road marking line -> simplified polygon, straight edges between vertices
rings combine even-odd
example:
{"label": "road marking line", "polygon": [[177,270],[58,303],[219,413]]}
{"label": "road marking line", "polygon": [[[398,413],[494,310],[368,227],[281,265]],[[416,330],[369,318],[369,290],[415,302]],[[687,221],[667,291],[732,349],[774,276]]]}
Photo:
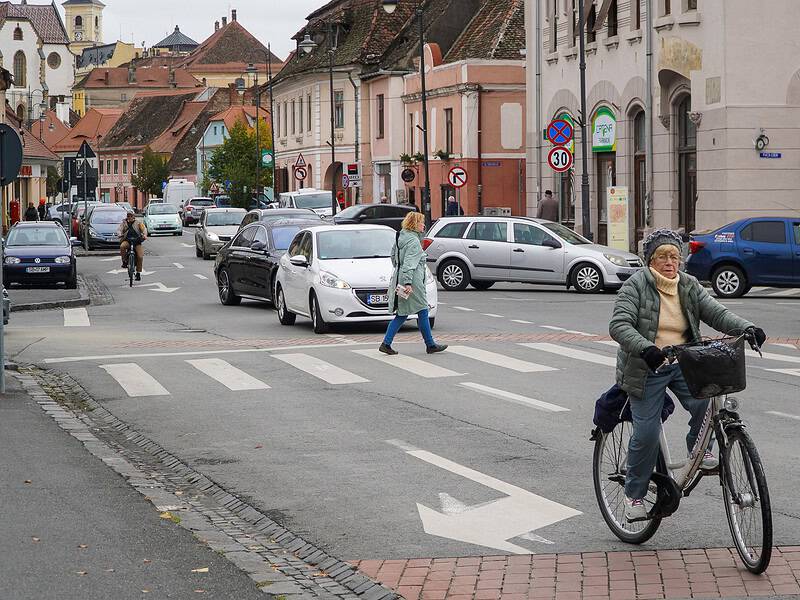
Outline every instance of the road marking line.
{"label": "road marking line", "polygon": [[181,242],[181,246],[185,247],[186,248],[194,248],[195,246],[190,244],[182,243]]}
{"label": "road marking line", "polygon": [[184,266],[181,264],[176,262],[172,264],[179,269],[184,269]]}
{"label": "road marking line", "polygon": [[209,278],[201,274],[194,274],[194,278],[195,277],[202,280],[206,280]]}
{"label": "road marking line", "polygon": [[777,373],[794,376],[800,377],[800,369],[763,369],[769,372]]}
{"label": "road marking line", "polygon": [[569,409],[553,404],[513,393],[472,382],[463,382],[458,385],[486,395],[498,398],[549,412],[568,412]]}
{"label": "road marking line", "polygon": [[605,345],[611,347],[618,348],[619,344],[615,341],[611,340],[592,340],[596,343]]}
{"label": "road marking line", "polygon": [[597,334],[594,334],[575,330],[571,330],[561,327],[543,325],[539,327],[551,330],[558,331],[591,337],[597,337]]}
{"label": "road marking line", "polygon": [[63,308],[64,327],[86,327],[91,325],[87,311],[85,308],[71,308],[73,309]]}
{"label": "road marking line", "polygon": [[121,363],[117,364],[100,365],[100,368],[106,371],[122,387],[129,397],[160,396],[171,395],[163,386],[136,363]]}
{"label": "road marking line", "polygon": [[282,354],[274,355],[275,358],[293,367],[305,372],[330,384],[337,385],[361,383],[367,383],[369,380],[347,371],[316,357],[307,354],[297,353],[292,354]]}
{"label": "road marking line", "polygon": [[448,347],[448,352],[496,366],[505,368],[520,372],[526,373],[556,371],[557,369],[547,366],[517,359],[501,354],[467,346],[452,345]]}
{"label": "road marking line", "polygon": [[800,416],[776,411],[766,411],[766,414],[787,418],[800,421]]}
{"label": "road marking line", "polygon": [[789,289],[767,294],[768,297],[795,297],[800,295],[800,290],[796,289]]}
{"label": "road marking line", "polygon": [[789,349],[794,350],[798,350],[797,346],[793,345],[794,344],[776,343],[768,343],[772,346],[775,346]]}
{"label": "road marking line", "polygon": [[220,383],[232,391],[259,390],[270,389],[270,386],[221,359],[212,358],[206,359],[187,360],[188,363],[206,375]]}
{"label": "road marking line", "polygon": [[493,318],[506,318],[502,315],[501,315],[490,313],[482,313],[483,316],[485,316]]}
{"label": "road marking line", "polygon": [[[800,356],[791,356],[766,352],[762,352],[764,359],[771,360],[800,364]],[[759,354],[752,350],[746,348],[745,352],[747,356],[754,358],[759,358]]]}
{"label": "road marking line", "polygon": [[390,356],[385,355],[374,349],[367,350],[353,350],[353,352],[379,361],[389,365],[412,373],[420,377],[427,378],[432,378],[453,377],[465,375],[439,366],[435,364],[404,355]]}
{"label": "road marking line", "polygon": [[775,305],[787,306],[800,307],[800,302],[776,302]]}
{"label": "road marking line", "polygon": [[535,324],[529,321],[517,319],[513,319],[510,321],[515,323],[522,324]]}
{"label": "road marking line", "polygon": [[453,306],[452,308],[455,310],[466,312],[474,312],[474,310],[470,308],[458,306]]}
{"label": "road marking line", "polygon": [[520,345],[534,349],[584,361],[607,366],[616,366],[616,358],[576,349],[564,346],[548,343],[522,343]]}
{"label": "road marking line", "polygon": [[115,256],[116,257],[109,258],[99,259],[99,262],[107,262],[120,261],[121,259],[121,257]]}

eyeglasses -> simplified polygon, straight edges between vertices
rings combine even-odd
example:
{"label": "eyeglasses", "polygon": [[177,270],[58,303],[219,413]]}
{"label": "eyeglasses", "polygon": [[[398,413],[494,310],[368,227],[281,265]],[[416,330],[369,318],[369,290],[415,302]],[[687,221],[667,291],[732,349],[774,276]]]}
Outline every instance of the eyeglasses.
{"label": "eyeglasses", "polygon": [[661,262],[661,263],[672,262],[681,263],[681,256],[676,254],[666,254],[654,257],[654,261]]}

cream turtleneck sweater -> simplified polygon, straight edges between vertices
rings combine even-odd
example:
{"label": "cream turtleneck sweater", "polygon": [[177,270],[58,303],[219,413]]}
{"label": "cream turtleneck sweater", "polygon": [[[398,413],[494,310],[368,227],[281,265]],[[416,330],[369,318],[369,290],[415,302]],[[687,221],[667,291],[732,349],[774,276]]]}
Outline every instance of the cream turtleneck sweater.
{"label": "cream turtleneck sweater", "polygon": [[650,266],[650,271],[654,277],[660,298],[660,307],[658,329],[655,341],[656,346],[662,348],[666,346],[683,344],[687,342],[686,335],[688,323],[683,311],[678,293],[679,275],[672,279],[667,279]]}

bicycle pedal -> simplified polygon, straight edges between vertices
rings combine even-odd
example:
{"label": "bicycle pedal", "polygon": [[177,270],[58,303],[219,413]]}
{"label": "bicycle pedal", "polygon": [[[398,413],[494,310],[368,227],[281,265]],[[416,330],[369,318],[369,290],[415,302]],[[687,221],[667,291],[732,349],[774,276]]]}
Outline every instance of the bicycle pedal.
{"label": "bicycle pedal", "polygon": [[626,516],[626,521],[629,523],[642,522],[646,521],[650,521],[652,519],[653,518],[650,516],[645,517],[632,519],[628,519]]}

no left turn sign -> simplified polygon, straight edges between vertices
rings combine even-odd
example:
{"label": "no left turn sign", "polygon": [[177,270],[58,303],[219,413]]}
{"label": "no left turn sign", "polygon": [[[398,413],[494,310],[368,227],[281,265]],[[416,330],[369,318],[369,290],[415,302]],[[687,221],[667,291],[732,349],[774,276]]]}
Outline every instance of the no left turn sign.
{"label": "no left turn sign", "polygon": [[450,185],[456,188],[460,188],[467,184],[468,179],[468,175],[465,169],[461,167],[454,167],[449,171],[448,178]]}
{"label": "no left turn sign", "polygon": [[295,179],[299,181],[303,181],[306,179],[307,175],[307,171],[306,167],[296,167],[294,170],[294,175]]}
{"label": "no left turn sign", "polygon": [[555,172],[564,172],[570,169],[573,164],[573,155],[566,146],[556,146],[549,151],[548,158],[548,164]]}

